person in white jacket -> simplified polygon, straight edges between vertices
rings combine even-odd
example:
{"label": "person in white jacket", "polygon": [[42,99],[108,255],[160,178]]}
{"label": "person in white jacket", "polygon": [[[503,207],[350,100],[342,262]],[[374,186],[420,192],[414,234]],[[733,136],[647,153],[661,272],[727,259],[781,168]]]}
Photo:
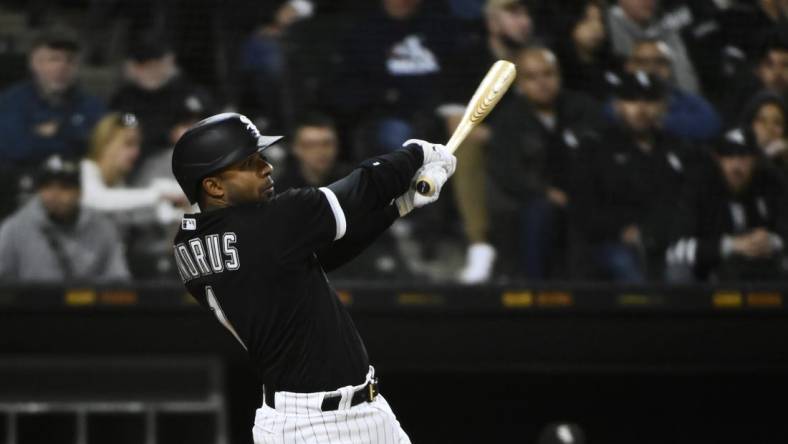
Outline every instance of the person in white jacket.
{"label": "person in white jacket", "polygon": [[88,155],[81,163],[82,199],[83,206],[118,216],[130,222],[153,219],[162,224],[167,224],[179,219],[187,202],[175,180],[157,180],[145,187],[128,187],[125,182],[133,170],[140,153],[141,133],[135,115],[124,113],[109,113],[98,122],[92,133]]}

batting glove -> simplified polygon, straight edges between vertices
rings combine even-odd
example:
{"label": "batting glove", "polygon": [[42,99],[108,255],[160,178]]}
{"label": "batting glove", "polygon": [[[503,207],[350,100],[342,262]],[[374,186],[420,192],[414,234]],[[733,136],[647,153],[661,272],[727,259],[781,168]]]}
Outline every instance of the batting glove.
{"label": "batting glove", "polygon": [[403,147],[413,144],[417,145],[422,149],[423,157],[423,166],[426,166],[430,164],[437,163],[447,166],[447,171],[449,175],[453,174],[456,164],[456,157],[448,151],[444,145],[431,143],[423,140],[415,139],[408,139],[403,145]]}
{"label": "batting glove", "polygon": [[421,177],[426,177],[435,185],[435,192],[430,196],[425,196],[417,193],[413,186],[405,193],[394,200],[398,210],[400,217],[404,216],[409,213],[415,208],[419,208],[434,202],[438,200],[442,187],[451,175],[444,165],[437,163],[433,163],[422,167],[418,170],[414,176],[414,181]]}

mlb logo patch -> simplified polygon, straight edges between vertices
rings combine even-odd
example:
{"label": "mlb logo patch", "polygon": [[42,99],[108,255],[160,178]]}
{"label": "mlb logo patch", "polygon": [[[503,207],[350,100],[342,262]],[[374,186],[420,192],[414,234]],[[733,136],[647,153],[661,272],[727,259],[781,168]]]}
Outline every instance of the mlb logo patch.
{"label": "mlb logo patch", "polygon": [[184,230],[191,231],[196,230],[196,219],[190,218],[183,218],[182,221],[182,229]]}

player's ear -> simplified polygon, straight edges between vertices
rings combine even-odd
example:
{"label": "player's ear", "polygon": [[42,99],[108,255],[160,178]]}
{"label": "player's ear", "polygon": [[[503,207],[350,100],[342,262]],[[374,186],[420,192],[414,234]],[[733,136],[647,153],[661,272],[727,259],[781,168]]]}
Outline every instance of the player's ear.
{"label": "player's ear", "polygon": [[222,182],[218,177],[214,176],[208,176],[202,180],[201,184],[204,195],[216,199],[220,199],[224,197],[225,191]]}

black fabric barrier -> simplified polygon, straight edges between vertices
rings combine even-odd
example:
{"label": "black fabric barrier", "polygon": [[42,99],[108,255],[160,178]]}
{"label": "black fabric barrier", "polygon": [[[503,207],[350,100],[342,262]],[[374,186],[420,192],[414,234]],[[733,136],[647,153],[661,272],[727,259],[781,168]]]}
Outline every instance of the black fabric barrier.
{"label": "black fabric barrier", "polygon": [[[788,423],[780,406],[788,393],[788,316],[784,302],[788,287],[760,285],[626,288],[600,285],[479,287],[417,286],[392,287],[348,282],[335,285],[350,308],[381,378],[381,388],[415,443],[490,442],[535,442],[540,429],[550,421],[569,420],[582,425],[590,442],[611,443],[788,442]],[[260,402],[259,384],[234,339],[206,312],[198,308],[177,285],[155,284],[125,288],[80,286],[58,287],[0,287],[0,358],[25,357],[147,358],[213,356],[224,362],[232,441],[249,443],[253,412]]]}

